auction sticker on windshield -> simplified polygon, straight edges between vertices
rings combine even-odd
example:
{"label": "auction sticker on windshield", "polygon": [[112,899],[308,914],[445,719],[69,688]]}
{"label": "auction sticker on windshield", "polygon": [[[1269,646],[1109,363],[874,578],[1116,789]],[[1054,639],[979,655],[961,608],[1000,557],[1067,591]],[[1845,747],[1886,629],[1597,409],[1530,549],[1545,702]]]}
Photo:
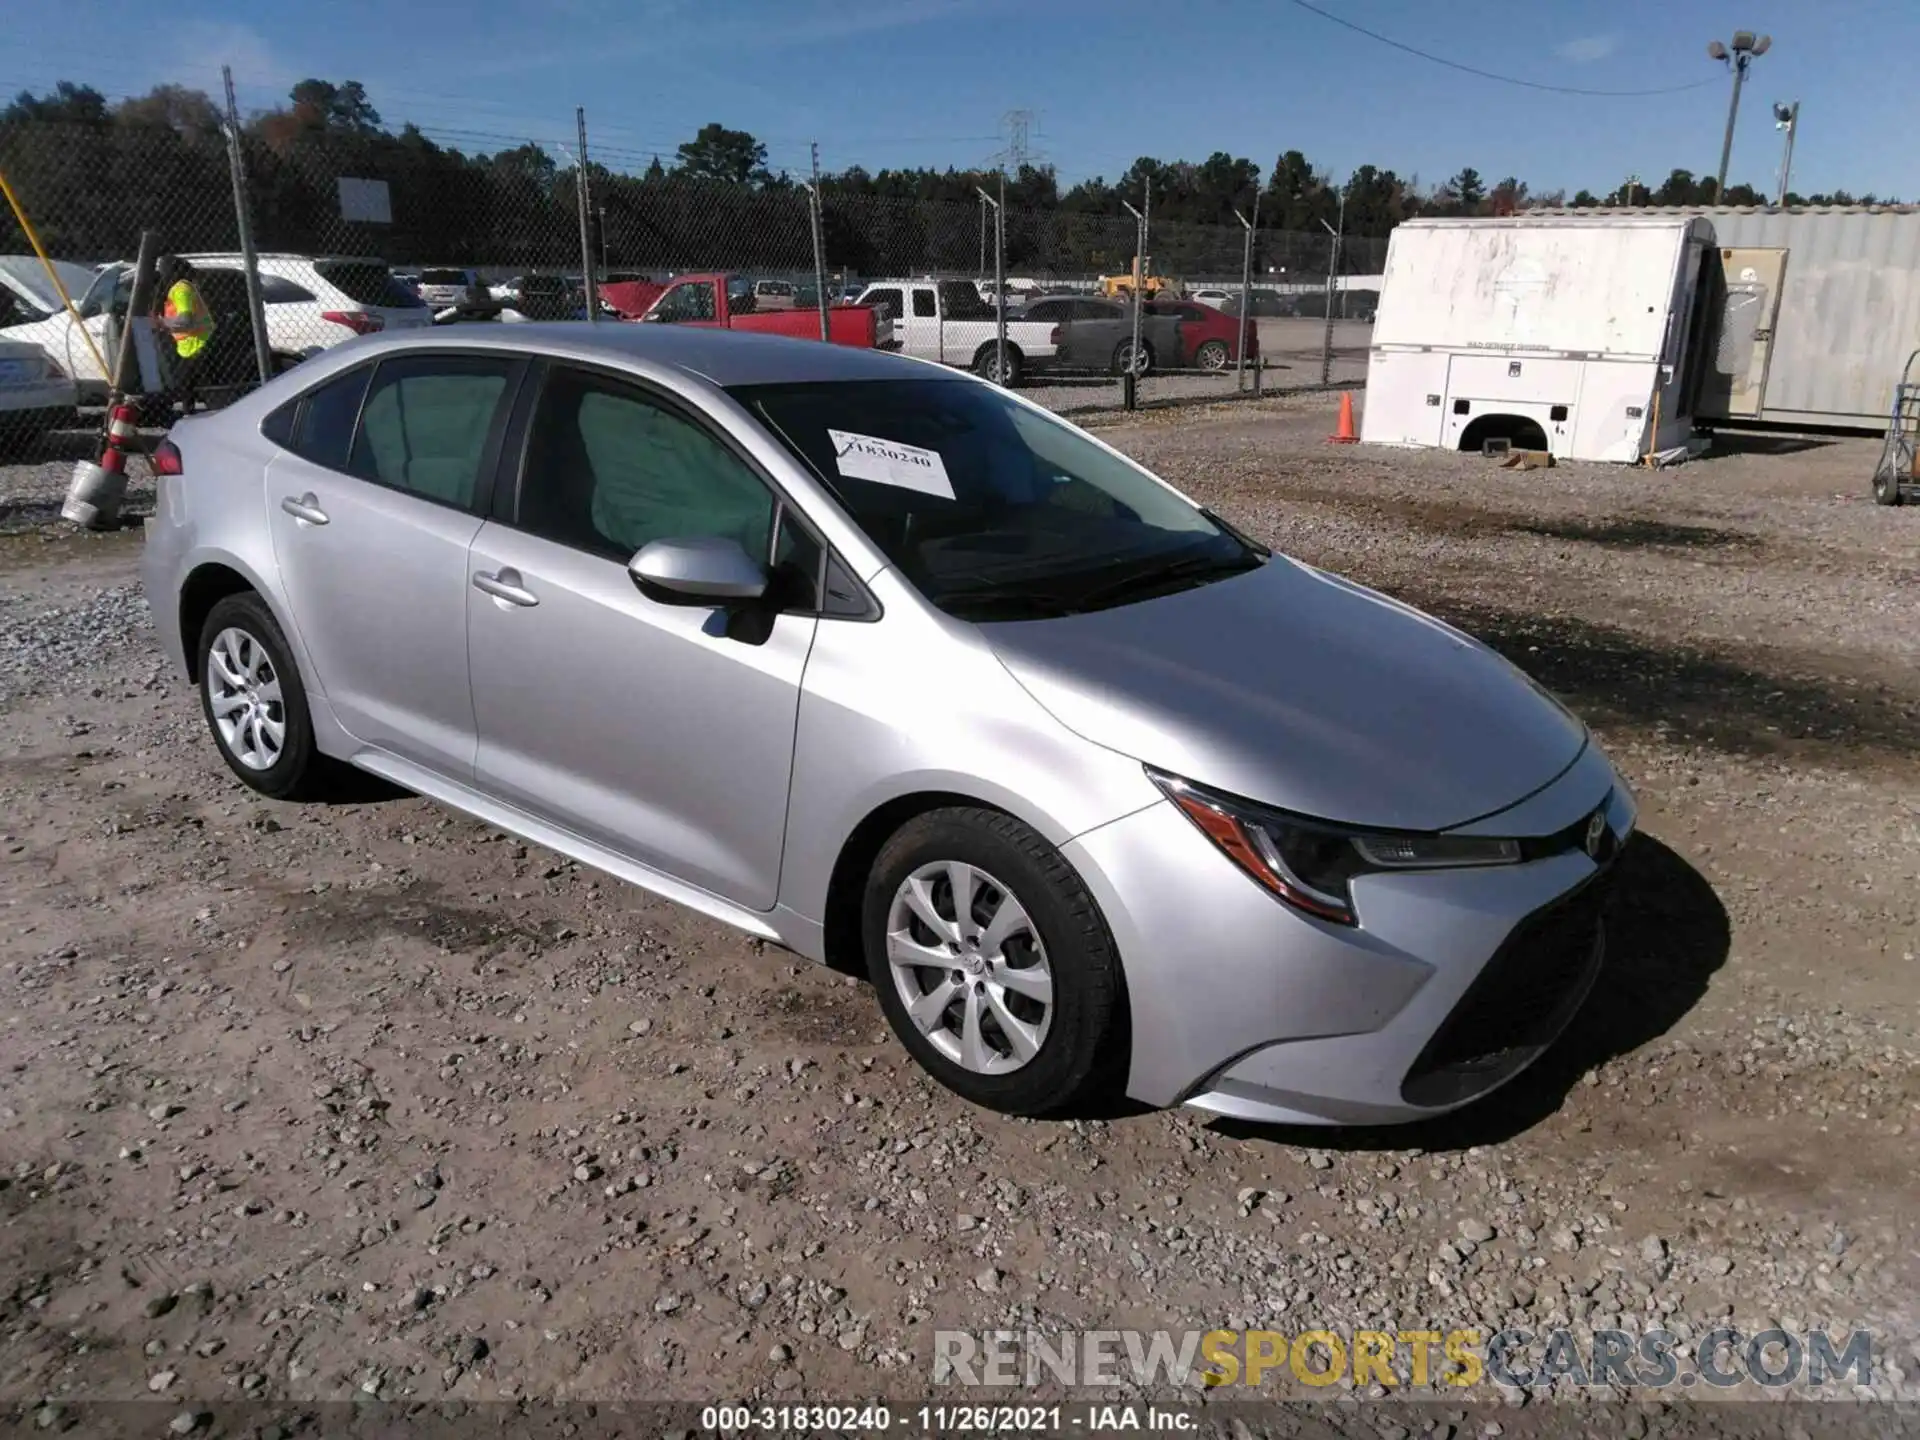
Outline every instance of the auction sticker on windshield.
{"label": "auction sticker on windshield", "polygon": [[941,457],[937,452],[860,434],[829,429],[827,433],[834,447],[836,468],[841,476],[902,487],[946,499],[956,498],[953,487]]}

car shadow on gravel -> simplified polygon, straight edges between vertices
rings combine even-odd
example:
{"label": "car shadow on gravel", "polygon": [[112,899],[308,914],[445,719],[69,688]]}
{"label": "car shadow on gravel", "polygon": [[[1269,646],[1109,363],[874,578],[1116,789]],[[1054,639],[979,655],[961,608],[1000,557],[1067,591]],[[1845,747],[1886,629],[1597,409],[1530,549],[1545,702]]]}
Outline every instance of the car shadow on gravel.
{"label": "car shadow on gravel", "polygon": [[1699,549],[1730,548],[1748,550],[1760,548],[1757,537],[1742,531],[1717,527],[1658,521],[1644,518],[1626,517],[1607,520],[1568,519],[1518,522],[1505,527],[1511,532],[1620,549],[1664,548]]}
{"label": "car shadow on gravel", "polygon": [[1712,443],[1707,459],[1745,455],[1788,456],[1829,447],[1836,442],[1834,438],[1813,434],[1785,434],[1714,432],[1711,437]]}
{"label": "car shadow on gravel", "polygon": [[[1920,702],[1866,678],[1856,683],[1840,675],[1761,670],[1694,648],[1656,642],[1615,628],[1569,617],[1501,611],[1410,595],[1404,597],[1482,640],[1548,687],[1603,732],[1616,726],[1735,755],[1774,755],[1790,749],[1804,757],[1812,746],[1821,761],[1849,771],[1870,767],[1887,758],[1920,755]],[[1815,656],[1808,665],[1831,663]]]}
{"label": "car shadow on gravel", "polygon": [[1452,1151],[1509,1141],[1556,1113],[1585,1075],[1611,1060],[1630,1054],[1668,1032],[1704,997],[1710,977],[1724,964],[1730,947],[1730,919],[1712,887],[1688,861],[1657,839],[1636,833],[1617,862],[1615,898],[1608,915],[1608,955],[1590,996],[1552,1048],[1521,1075],[1481,1101],[1437,1119],[1408,1125],[1342,1128],[1263,1126],[1218,1119],[1210,1127],[1224,1136],[1309,1148],[1366,1151]]}

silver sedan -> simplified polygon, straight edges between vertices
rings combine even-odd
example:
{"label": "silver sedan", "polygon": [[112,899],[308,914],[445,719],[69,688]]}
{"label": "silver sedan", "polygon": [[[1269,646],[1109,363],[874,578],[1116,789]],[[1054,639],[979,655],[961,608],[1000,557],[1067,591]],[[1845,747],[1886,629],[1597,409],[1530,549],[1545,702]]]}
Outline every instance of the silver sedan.
{"label": "silver sedan", "polygon": [[1071,1112],[1129,1097],[1275,1122],[1368,1123],[1416,1118],[1462,1105],[1522,1071],[1573,1018],[1600,967],[1612,862],[1635,820],[1633,800],[1580,721],[1491,650],[1431,617],[1260,546],[1100,440],[1000,388],[926,363],[845,347],[676,326],[533,326],[364,338],[329,351],[222,412],[181,421],[154,456],[161,483],[143,554],[144,581],[166,650],[200,692],[213,739],[238,780],[268,797],[309,797],[354,765],[806,956],[863,967],[899,1040],[940,1082],[979,1104],[1026,1114]]}

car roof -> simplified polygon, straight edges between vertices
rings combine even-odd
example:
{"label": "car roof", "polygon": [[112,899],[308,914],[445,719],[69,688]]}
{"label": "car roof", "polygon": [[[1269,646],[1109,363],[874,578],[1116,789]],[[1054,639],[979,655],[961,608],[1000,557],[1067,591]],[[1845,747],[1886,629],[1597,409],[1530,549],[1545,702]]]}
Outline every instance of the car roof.
{"label": "car roof", "polygon": [[353,342],[356,355],[414,349],[487,348],[617,364],[637,360],[676,367],[720,386],[856,380],[948,378],[965,381],[962,373],[872,349],[775,335],[663,323],[562,321],[517,324],[510,326],[469,325],[390,331]]}

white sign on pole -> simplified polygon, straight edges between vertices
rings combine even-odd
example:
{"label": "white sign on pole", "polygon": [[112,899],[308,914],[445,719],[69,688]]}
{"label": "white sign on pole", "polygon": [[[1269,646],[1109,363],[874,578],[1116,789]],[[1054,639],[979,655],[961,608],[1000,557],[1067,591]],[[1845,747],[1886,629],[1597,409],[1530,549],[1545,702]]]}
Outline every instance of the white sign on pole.
{"label": "white sign on pole", "polygon": [[339,177],[337,182],[342,220],[385,225],[392,223],[388,181],[383,180],[346,177]]}

